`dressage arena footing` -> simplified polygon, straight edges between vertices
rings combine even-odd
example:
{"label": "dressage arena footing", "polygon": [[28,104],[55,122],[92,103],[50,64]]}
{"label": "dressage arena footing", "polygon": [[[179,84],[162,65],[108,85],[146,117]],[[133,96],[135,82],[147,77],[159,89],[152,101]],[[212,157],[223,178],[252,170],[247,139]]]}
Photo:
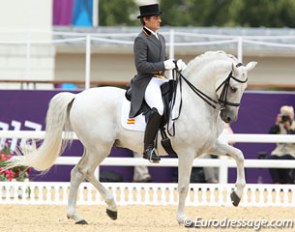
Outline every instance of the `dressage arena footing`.
{"label": "dressage arena footing", "polygon": [[[119,218],[115,221],[111,220],[105,213],[106,206],[78,206],[77,210],[89,224],[87,225],[75,225],[73,221],[66,218],[66,205],[14,205],[8,204],[0,206],[1,219],[0,230],[2,232],[14,231],[23,232],[81,232],[85,231],[90,232],[96,232],[100,231],[109,232],[156,232],[197,231],[209,232],[228,231],[256,231],[250,223],[248,228],[221,227],[222,229],[216,225],[209,228],[200,229],[190,228],[186,228],[177,224],[176,217],[177,206],[166,206],[132,205],[118,206]],[[295,221],[294,209],[290,207],[242,207],[190,206],[186,208],[186,214],[193,220],[214,220],[219,221],[230,220],[261,221],[263,220],[267,222],[289,220]],[[267,229],[263,228],[258,231],[294,231],[294,228],[285,228],[279,227],[277,228]]]}

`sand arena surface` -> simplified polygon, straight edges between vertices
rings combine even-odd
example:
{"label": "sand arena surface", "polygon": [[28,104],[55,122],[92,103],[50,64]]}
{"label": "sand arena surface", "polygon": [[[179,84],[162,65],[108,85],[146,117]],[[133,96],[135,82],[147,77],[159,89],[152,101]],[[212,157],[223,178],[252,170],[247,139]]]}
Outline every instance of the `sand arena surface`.
{"label": "sand arena surface", "polygon": [[[78,206],[78,212],[88,221],[89,225],[75,225],[73,221],[66,218],[66,206],[26,205],[0,205],[0,213],[1,217],[0,230],[2,232],[14,231],[23,232],[93,232],[97,232],[101,231],[106,232],[142,232],[146,231],[151,232],[201,231],[212,231],[216,232],[223,231],[256,231],[252,228],[248,229],[227,228],[229,229],[213,228],[200,229],[192,228],[186,228],[179,226],[176,220],[176,206],[118,206],[118,219],[115,221],[109,219],[105,212],[105,206]],[[200,217],[204,219],[210,219],[223,220],[227,218],[232,220],[237,219],[258,220],[265,219],[269,221],[274,220],[292,219],[295,223],[295,217],[294,208],[274,207],[190,207],[186,207],[186,213],[193,219]],[[284,229],[274,228],[262,229],[259,231],[295,231],[295,227],[288,229]]]}

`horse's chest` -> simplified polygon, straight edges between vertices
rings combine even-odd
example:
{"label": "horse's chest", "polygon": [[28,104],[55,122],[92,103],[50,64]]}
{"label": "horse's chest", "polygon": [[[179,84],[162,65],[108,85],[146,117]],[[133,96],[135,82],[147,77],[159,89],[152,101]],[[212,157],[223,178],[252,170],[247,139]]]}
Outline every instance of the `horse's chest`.
{"label": "horse's chest", "polygon": [[218,135],[217,131],[210,130],[210,133],[203,134],[202,137],[202,143],[201,141],[198,153],[204,153],[208,150],[212,148],[215,144],[217,140],[218,136]]}

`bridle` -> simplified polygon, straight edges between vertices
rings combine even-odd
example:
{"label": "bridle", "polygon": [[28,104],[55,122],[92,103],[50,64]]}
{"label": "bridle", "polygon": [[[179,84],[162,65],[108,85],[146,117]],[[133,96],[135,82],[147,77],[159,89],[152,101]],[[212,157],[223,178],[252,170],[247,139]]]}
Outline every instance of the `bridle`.
{"label": "bridle", "polygon": [[[180,103],[178,113],[176,117],[172,118],[172,121],[176,121],[180,116],[182,108],[182,80],[185,81],[192,91],[208,104],[210,106],[215,109],[216,109],[220,110],[224,108],[228,105],[236,107],[240,106],[240,103],[234,103],[227,100],[228,91],[230,86],[230,80],[232,79],[240,83],[245,83],[249,80],[248,79],[244,80],[245,81],[240,80],[233,76],[233,71],[231,71],[225,80],[220,84],[216,90],[216,92],[220,90],[222,87],[222,91],[220,96],[218,100],[217,101],[212,98],[200,90],[196,87],[185,77],[183,75],[179,69],[178,68],[176,62],[175,63],[176,67],[177,68],[172,71],[173,78],[172,93],[172,97],[171,102],[169,106],[169,113],[171,114],[172,111],[174,107],[176,101],[176,97],[177,87],[179,83],[180,89]],[[168,132],[170,136],[175,136],[175,132],[174,123],[172,133],[168,130]],[[243,66],[243,64],[239,62],[236,66],[237,68]]]}
{"label": "bridle", "polygon": [[[216,90],[216,92],[222,87],[223,87],[222,91],[218,100],[219,105],[223,108],[227,106],[227,105],[231,106],[238,107],[240,106],[240,102],[238,103],[229,102],[227,99],[228,91],[230,86],[229,84],[231,79],[235,80],[237,82],[241,83],[245,83],[248,81],[248,77],[246,80],[240,80],[233,76],[231,71],[228,76],[219,86]],[[237,68],[243,66],[243,64],[242,63],[238,63],[236,66]]]}
{"label": "bridle", "polygon": [[[196,87],[185,77],[183,75],[178,69],[177,66],[175,70],[173,73],[173,80],[176,80],[176,86],[177,86],[179,82],[180,87],[180,91],[182,91],[182,80],[184,80],[188,85],[192,91],[196,94],[209,105],[213,108],[216,109],[220,106],[220,108],[223,108],[227,106],[227,105],[236,107],[240,106],[240,103],[234,103],[227,100],[228,91],[230,86],[230,80],[232,79],[240,83],[245,83],[248,81],[248,77],[246,80],[240,80],[233,76],[233,71],[231,71],[225,80],[220,84],[216,90],[216,92],[220,90],[222,87],[222,90],[219,98],[218,101],[215,100],[200,90]],[[243,64],[239,62],[236,66],[237,68],[243,66]],[[175,89],[173,92],[176,93]]]}
{"label": "bridle", "polygon": [[[222,88],[222,91],[218,100],[217,101],[212,98],[200,90],[196,87],[185,77],[183,75],[176,65],[176,69],[173,72],[173,80],[174,80],[172,93],[173,91],[172,100],[169,109],[170,113],[175,105],[177,88],[178,84],[180,85],[180,91],[181,97],[178,115],[174,118],[171,120],[177,120],[179,117],[181,112],[182,106],[182,80],[185,81],[192,91],[208,104],[210,106],[215,109],[222,109],[229,105],[229,106],[233,106],[236,107],[240,106],[240,103],[234,103],[227,100],[228,91],[230,86],[229,84],[231,79],[232,79],[240,83],[245,83],[249,80],[247,79],[242,81],[233,76],[233,71],[231,71],[225,80],[220,84],[216,90],[216,92]],[[239,62],[236,66],[237,68],[243,66],[243,64]]]}

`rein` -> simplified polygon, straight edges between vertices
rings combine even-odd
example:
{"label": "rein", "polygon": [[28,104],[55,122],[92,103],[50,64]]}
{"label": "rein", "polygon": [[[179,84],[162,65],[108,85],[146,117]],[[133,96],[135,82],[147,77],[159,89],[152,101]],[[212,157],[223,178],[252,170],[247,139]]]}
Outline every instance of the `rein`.
{"label": "rein", "polygon": [[[232,75],[232,70],[229,74],[225,80],[220,84],[216,90],[216,92],[223,87],[220,97],[217,101],[213,99],[209,96],[200,90],[196,87],[185,77],[183,75],[178,69],[176,66],[176,68],[172,73],[174,82],[173,87],[173,94],[171,103],[169,107],[170,114],[175,104],[177,88],[178,84],[180,85],[180,93],[181,97],[180,104],[178,112],[178,115],[174,118],[172,118],[172,121],[176,121],[180,116],[182,108],[182,80],[184,80],[193,92],[197,95],[203,100],[210,106],[215,109],[216,109],[219,104],[222,108],[228,105],[236,107],[240,106],[240,103],[235,103],[227,101],[227,96],[230,85],[229,86],[230,79],[232,79],[240,83],[245,83],[249,80],[247,79],[243,81],[238,79]],[[173,131],[172,133],[168,132],[170,136],[174,136],[175,135],[175,131],[174,124],[173,125]],[[237,68],[243,65],[242,63],[238,63],[236,66]]]}

